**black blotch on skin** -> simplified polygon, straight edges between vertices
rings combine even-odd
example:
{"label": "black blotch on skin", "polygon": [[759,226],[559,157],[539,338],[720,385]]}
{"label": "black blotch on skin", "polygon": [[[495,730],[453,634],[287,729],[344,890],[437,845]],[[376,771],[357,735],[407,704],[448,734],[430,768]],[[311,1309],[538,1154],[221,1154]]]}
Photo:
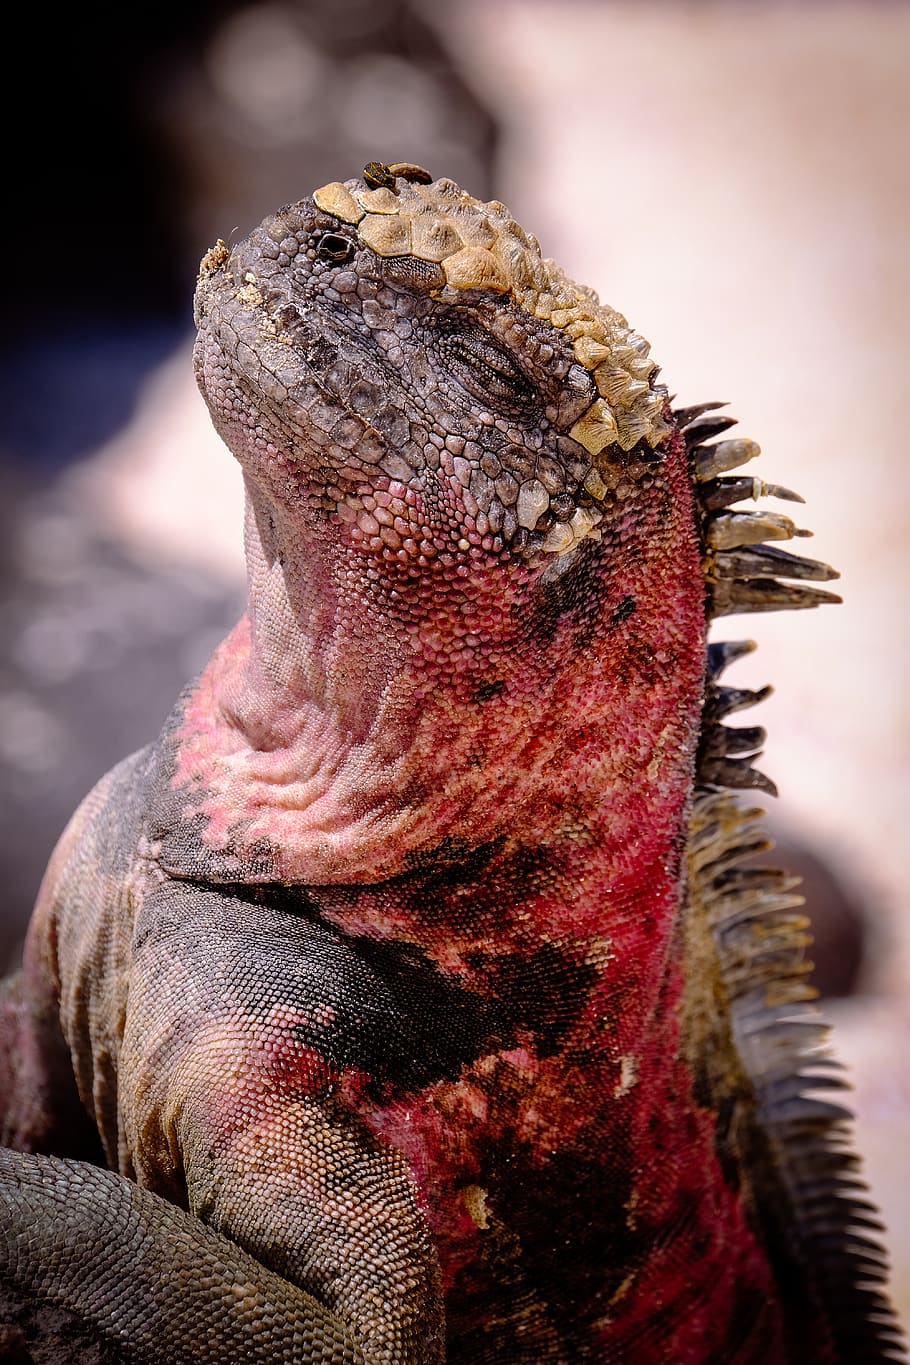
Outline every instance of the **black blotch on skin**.
{"label": "black blotch on skin", "polygon": [[431,849],[418,850],[406,856],[407,871],[388,880],[390,886],[412,881],[414,871],[422,874],[420,885],[422,896],[475,882],[484,871],[502,844],[501,838],[476,847],[456,838],[445,836]]}
{"label": "black blotch on skin", "polygon": [[552,643],[559,625],[567,616],[571,618],[573,626],[573,642],[578,650],[584,650],[590,642],[599,621],[599,595],[596,589],[597,559],[600,547],[588,540],[578,547],[571,562],[561,574],[543,577],[530,617],[529,633],[548,646]]}
{"label": "black blotch on skin", "polygon": [[[447,977],[420,949],[404,941],[348,937],[319,920],[315,899],[298,888],[233,886],[225,900],[257,905],[262,915],[261,936],[268,941],[274,979],[280,981],[282,1002],[311,1020],[294,1026],[295,1035],[339,1070],[351,1069],[367,1074],[373,1097],[418,1090],[444,1077],[452,1077],[479,1056],[511,1044],[511,1026],[500,1006]],[[226,973],[228,958],[245,952],[243,939],[232,933],[216,945],[220,929],[213,924],[209,950]],[[250,1011],[267,1013],[272,1003],[253,986]]]}
{"label": "black blotch on skin", "polygon": [[[538,1056],[554,1056],[585,1006],[597,979],[596,969],[590,964],[579,963],[575,955],[568,955],[552,944],[545,944],[521,957],[515,955],[495,960],[489,967],[489,982],[504,1014],[514,1026],[529,1030],[534,1036]],[[485,965],[482,957],[473,962],[466,956],[467,965],[483,970]]]}
{"label": "black blotch on skin", "polygon": [[524,1271],[521,1243],[514,1233],[488,1211],[488,1220],[478,1244],[476,1257],[458,1267],[447,1300],[447,1339],[446,1360],[449,1365],[465,1365],[514,1360],[515,1339],[521,1340],[524,1361],[534,1359],[544,1362],[553,1359],[552,1322],[540,1295],[535,1292]]}
{"label": "black blotch on skin", "polygon": [[[540,889],[557,884],[564,873],[551,848],[522,845],[510,857],[498,877],[504,899],[510,899],[516,887]],[[496,894],[497,886],[494,882],[489,889]]]}
{"label": "black blotch on skin", "polygon": [[478,685],[475,689],[473,695],[473,700],[479,703],[485,702],[502,693],[505,686],[504,680],[498,679],[485,682]]}
{"label": "black blotch on skin", "polygon": [[611,626],[614,627],[629,618],[636,610],[636,603],[634,598],[629,595],[625,595],[620,601],[614,610],[611,617]]}
{"label": "black blotch on skin", "polygon": [[390,993],[407,1024],[401,1031],[404,1048],[388,1048],[384,1071],[377,1076],[405,1089],[418,1089],[442,1077],[454,1077],[467,1064],[483,1054],[508,1046],[513,1033],[498,1003],[484,999],[445,976],[422,952],[406,942],[359,939],[351,943],[360,961],[369,967]]}
{"label": "black blotch on skin", "polygon": [[[558,1330],[571,1346],[582,1347],[588,1340],[584,1311],[601,1312],[627,1271],[640,1267],[652,1251],[653,1228],[629,1222],[626,1206],[633,1188],[620,1156],[614,1164],[604,1160],[604,1152],[596,1150],[597,1134],[587,1133],[585,1143],[542,1156],[507,1138],[495,1147],[482,1174],[491,1207],[517,1237],[522,1250],[521,1266],[529,1286],[538,1290]],[[619,1153],[626,1151],[630,1138],[624,1114],[617,1112],[615,1129],[610,1133]],[[530,1169],[536,1171],[533,1182],[526,1177]]]}

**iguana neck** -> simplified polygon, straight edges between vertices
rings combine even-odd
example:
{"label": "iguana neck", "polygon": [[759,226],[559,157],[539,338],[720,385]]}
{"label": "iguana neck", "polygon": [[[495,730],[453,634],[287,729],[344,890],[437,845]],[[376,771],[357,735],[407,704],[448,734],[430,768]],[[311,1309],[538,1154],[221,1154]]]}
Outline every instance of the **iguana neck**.
{"label": "iguana neck", "polygon": [[456,863],[483,847],[498,846],[506,859],[533,848],[583,864],[597,847],[619,883],[630,873],[644,838],[649,862],[663,867],[679,843],[691,778],[703,678],[704,626],[689,488],[681,462],[673,462],[667,497],[633,510],[620,556],[612,543],[587,541],[568,562],[503,562],[489,555],[439,556],[414,580],[377,577],[371,559],[357,553],[344,524],[327,534],[324,523],[295,511],[293,520],[251,484],[247,518],[250,612],[216,655],[187,704],[178,746],[176,781],[203,817],[203,842],[245,880],[245,849],[257,847],[255,879],[318,884],[378,883],[416,868]]}

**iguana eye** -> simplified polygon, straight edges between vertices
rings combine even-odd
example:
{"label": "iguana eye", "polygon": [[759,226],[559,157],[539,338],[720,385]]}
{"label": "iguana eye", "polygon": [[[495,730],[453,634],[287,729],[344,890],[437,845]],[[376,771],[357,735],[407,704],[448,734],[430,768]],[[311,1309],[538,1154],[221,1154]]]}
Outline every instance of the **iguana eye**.
{"label": "iguana eye", "polygon": [[490,397],[512,402],[526,400],[531,396],[532,390],[524,373],[505,351],[492,342],[488,334],[479,328],[449,333],[443,344],[446,359],[450,362],[457,377],[468,390],[480,397]]}
{"label": "iguana eye", "polygon": [[345,262],[351,259],[355,253],[355,245],[349,238],[338,233],[326,232],[319,238],[315,249],[317,257],[337,263]]}

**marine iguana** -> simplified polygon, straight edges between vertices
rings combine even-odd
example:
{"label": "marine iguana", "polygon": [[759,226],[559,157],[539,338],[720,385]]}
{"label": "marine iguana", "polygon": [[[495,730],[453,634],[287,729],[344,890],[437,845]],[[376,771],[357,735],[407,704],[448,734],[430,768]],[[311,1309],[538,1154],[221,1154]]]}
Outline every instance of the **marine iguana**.
{"label": "marine iguana", "polygon": [[21,1352],[89,1351],[133,1361],[554,1365],[608,1361],[756,1365],[903,1360],[901,1338],[883,1289],[884,1264],[845,1133],[847,1112],[823,1094],[840,1085],[806,979],[807,927],[792,878],[742,861],[769,846],[736,791],[774,788],[753,766],[764,732],[722,722],[763,695],[722,684],[720,673],[751,644],[707,644],[708,622],[723,615],[832,602],[829,567],[765,543],[804,534],[778,512],[741,510],[743,500],[797,496],[738,471],[758,453],[714,403],[674,409],[643,337],[551,262],[501,203],[484,203],[412,166],[369,163],[362,180],[333,183],[282,209],[230,250],[220,241],[203,259],[197,293],[196,374],[216,427],[244,469],[250,609],[179,703],[158,740],[104,777],[65,831],[44,880],[20,972],[3,988],[0,1270]]}

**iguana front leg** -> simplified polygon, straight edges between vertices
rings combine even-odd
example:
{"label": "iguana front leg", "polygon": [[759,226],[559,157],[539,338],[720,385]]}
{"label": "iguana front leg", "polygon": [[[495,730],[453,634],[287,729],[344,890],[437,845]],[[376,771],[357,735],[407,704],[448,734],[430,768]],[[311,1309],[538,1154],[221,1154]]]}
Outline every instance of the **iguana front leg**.
{"label": "iguana front leg", "polygon": [[273,1270],[307,1290],[344,1322],[368,1361],[433,1361],[441,1357],[441,1317],[437,1259],[403,1155],[357,1122],[336,1097],[345,1071],[356,1065],[359,1033],[381,1014],[381,984],[365,978],[358,962],[325,928],[295,914],[166,880],[145,887],[136,920],[133,977],[120,1062],[123,1140],[139,1183],[181,1203]]}
{"label": "iguana front leg", "polygon": [[120,1346],[127,1360],[145,1364],[180,1361],[192,1365],[239,1365],[243,1362],[362,1365],[369,1360],[335,1313],[189,1214],[122,1177],[88,1164],[0,1150],[0,1281],[35,1305],[29,1325],[31,1344],[42,1335],[41,1305],[64,1308],[97,1332],[99,1341]]}
{"label": "iguana front leg", "polygon": [[[27,1294],[36,1294],[87,1319],[137,1361],[341,1361],[429,1363],[443,1358],[438,1262],[403,1157],[344,1113],[333,1097],[358,1012],[355,989],[373,984],[345,978],[345,955],[327,932],[303,918],[139,872],[130,881],[135,914],[131,969],[117,1081],[119,1165],[144,1186],[92,1166],[7,1153],[0,1169],[0,1276]],[[61,991],[82,1001],[68,1022],[74,1055],[98,1062],[95,1007],[105,984],[93,978],[80,986],[64,978]],[[68,933],[65,898],[57,895],[55,912],[38,918],[35,928]],[[30,956],[41,958],[33,937]],[[112,938],[108,923],[99,942]]]}

